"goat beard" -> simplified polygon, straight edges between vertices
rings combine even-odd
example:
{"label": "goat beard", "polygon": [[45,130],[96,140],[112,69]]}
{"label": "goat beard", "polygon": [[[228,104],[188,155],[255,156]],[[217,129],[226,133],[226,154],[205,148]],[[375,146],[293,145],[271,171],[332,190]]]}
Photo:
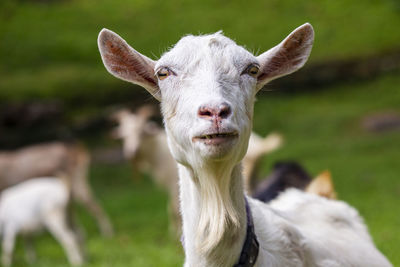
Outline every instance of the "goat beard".
{"label": "goat beard", "polygon": [[[238,238],[241,221],[238,213],[235,208],[235,204],[232,195],[232,175],[233,169],[231,165],[227,164],[229,166],[218,166],[218,172],[216,168],[212,168],[213,172],[209,173],[210,167],[199,168],[201,173],[195,176],[199,178],[194,181],[198,184],[200,193],[200,202],[199,223],[196,234],[198,242],[196,245],[198,250],[203,254],[209,254],[224,240],[230,244]],[[239,165],[235,168],[241,168]]]}

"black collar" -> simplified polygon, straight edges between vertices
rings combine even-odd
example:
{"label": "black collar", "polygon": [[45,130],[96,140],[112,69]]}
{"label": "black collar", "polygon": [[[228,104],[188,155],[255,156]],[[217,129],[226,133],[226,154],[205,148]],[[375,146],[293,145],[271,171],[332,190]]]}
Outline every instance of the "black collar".
{"label": "black collar", "polygon": [[[232,267],[253,267],[255,263],[258,256],[259,250],[259,244],[256,235],[255,235],[253,219],[251,213],[250,207],[248,203],[246,196],[245,198],[245,202],[247,221],[247,225],[246,238],[244,243],[242,249],[238,262]],[[181,238],[181,242],[184,247],[184,236],[182,233]]]}
{"label": "black collar", "polygon": [[259,244],[256,235],[255,236],[254,225],[253,220],[250,208],[246,196],[245,198],[245,203],[247,219],[247,225],[246,238],[244,243],[242,249],[238,263],[237,263],[232,267],[250,267],[254,266],[255,263],[258,256],[259,250]]}

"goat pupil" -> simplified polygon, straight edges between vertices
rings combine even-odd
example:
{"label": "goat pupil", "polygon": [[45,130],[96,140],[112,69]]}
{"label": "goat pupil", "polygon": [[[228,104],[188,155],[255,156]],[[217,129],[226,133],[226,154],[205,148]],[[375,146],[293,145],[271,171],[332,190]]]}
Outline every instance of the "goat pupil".
{"label": "goat pupil", "polygon": [[250,74],[254,74],[254,75],[258,73],[258,68],[256,67],[252,67],[250,70]]}

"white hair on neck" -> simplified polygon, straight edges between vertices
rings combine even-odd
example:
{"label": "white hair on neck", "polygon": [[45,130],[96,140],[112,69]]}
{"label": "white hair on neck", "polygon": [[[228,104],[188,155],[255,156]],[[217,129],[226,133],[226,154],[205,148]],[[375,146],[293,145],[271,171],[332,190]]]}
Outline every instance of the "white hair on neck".
{"label": "white hair on neck", "polygon": [[[202,168],[196,177],[201,177],[194,182],[199,183],[200,193],[200,211],[199,226],[197,230],[197,234],[199,242],[197,245],[199,250],[203,253],[210,253],[220,241],[223,237],[233,239],[237,236],[240,225],[239,215],[234,207],[235,206],[231,195],[231,181],[232,171],[231,166],[226,166],[225,168],[221,168],[217,177],[214,177],[214,173],[209,173],[206,168]],[[229,227],[229,232],[225,231]]]}

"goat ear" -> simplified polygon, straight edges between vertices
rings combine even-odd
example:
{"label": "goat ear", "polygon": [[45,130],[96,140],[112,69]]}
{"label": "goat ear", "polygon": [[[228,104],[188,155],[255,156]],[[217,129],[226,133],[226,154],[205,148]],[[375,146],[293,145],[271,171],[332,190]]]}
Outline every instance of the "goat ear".
{"label": "goat ear", "polygon": [[123,118],[130,115],[131,113],[129,109],[124,108],[119,110],[118,110],[114,112],[109,115],[109,119],[112,121],[120,123]]}
{"label": "goat ear", "polygon": [[335,192],[334,185],[332,181],[331,174],[329,171],[324,171],[311,181],[311,183],[306,187],[305,191],[309,193],[311,193],[325,197],[329,199],[337,199],[337,193]]}
{"label": "goat ear", "polygon": [[312,47],[314,39],[314,31],[312,26],[308,22],[296,29],[279,44],[257,57],[260,64],[260,74],[258,78],[257,88],[260,89],[268,82],[272,80],[291,73],[297,70],[303,66],[309,57]]}
{"label": "goat ear", "polygon": [[123,80],[137,84],[143,87],[153,95],[158,101],[162,100],[158,86],[158,82],[155,77],[154,68],[156,62],[138,52],[131,47],[117,34],[107,29],[103,29],[99,34],[98,39],[98,45],[103,62],[107,70],[113,75]]}

